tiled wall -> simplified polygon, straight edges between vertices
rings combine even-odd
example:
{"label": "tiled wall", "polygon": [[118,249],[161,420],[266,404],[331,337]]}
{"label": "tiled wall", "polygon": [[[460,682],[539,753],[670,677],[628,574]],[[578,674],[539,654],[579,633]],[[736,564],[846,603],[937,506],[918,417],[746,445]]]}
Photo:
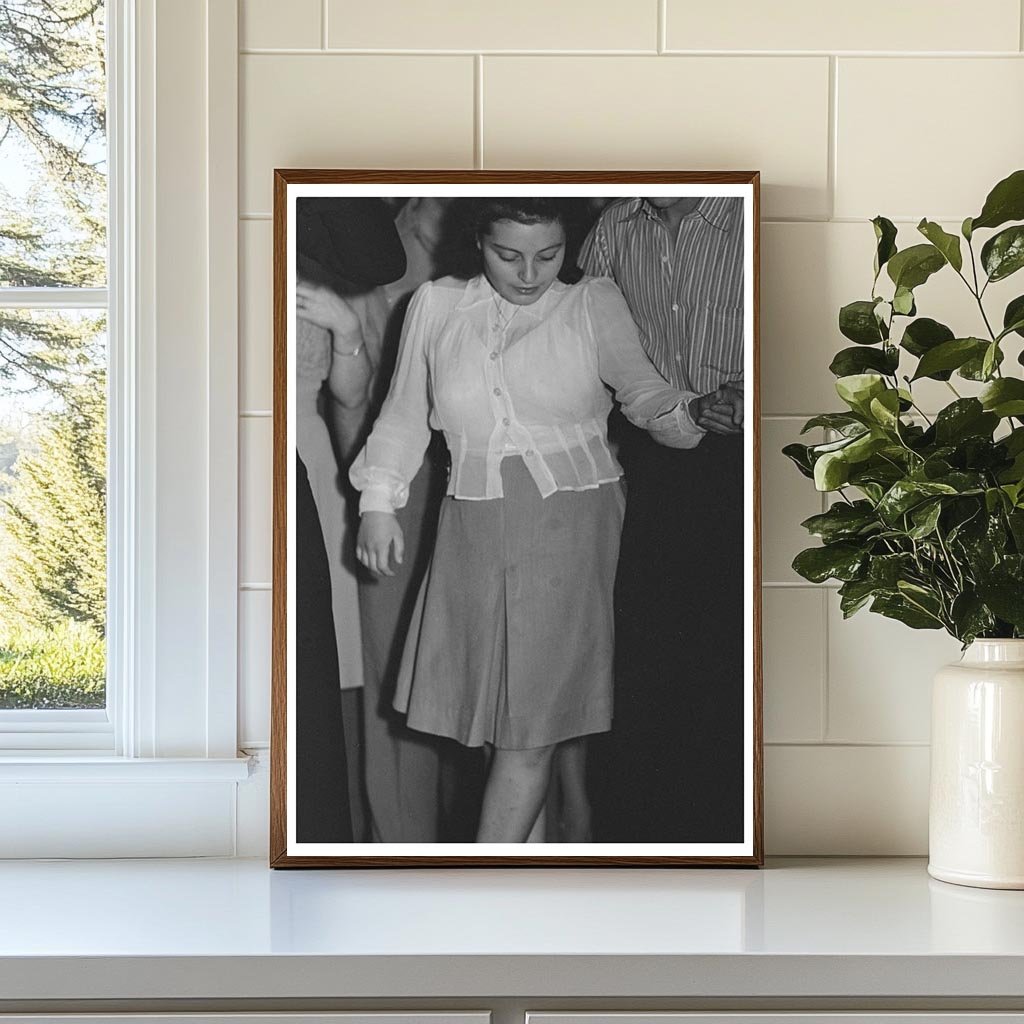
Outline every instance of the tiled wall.
{"label": "tiled wall", "polygon": [[[764,485],[766,820],[769,853],[923,853],[926,845],[929,680],[937,667],[959,654],[955,641],[866,615],[842,622],[833,590],[805,585],[788,566],[805,539],[798,521],[821,509],[821,499],[778,453],[808,414],[837,406],[826,365],[840,343],[834,323],[839,305],[869,294],[873,235],[866,220],[880,211],[898,222],[905,239],[921,216],[955,223],[978,210],[988,186],[1024,162],[1024,80],[1020,1],[863,0],[855,6],[799,0],[757,5],[749,0],[437,0],[241,0],[242,479],[241,484],[241,737],[251,747],[266,743],[269,699],[271,371],[271,170],[276,166],[761,169],[763,186],[762,328]],[[971,307],[947,273],[919,289],[920,311],[976,331]],[[933,390],[928,405],[944,404],[943,390]]]}

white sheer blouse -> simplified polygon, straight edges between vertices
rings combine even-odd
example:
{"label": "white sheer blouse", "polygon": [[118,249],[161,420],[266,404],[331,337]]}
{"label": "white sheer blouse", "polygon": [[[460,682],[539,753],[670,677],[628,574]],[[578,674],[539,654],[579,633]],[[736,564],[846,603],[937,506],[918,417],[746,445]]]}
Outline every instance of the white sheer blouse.
{"label": "white sheer blouse", "polygon": [[432,427],[444,433],[453,461],[447,493],[460,499],[479,500],[502,498],[500,463],[505,456],[521,456],[544,498],[558,490],[585,490],[619,479],[623,471],[607,446],[607,420],[612,404],[609,386],[627,418],[667,447],[694,448],[704,434],[688,415],[687,404],[695,395],[669,385],[644,353],[629,309],[613,281],[589,277],[572,286],[556,281],[533,305],[521,306],[502,300],[482,274],[467,282],[450,277],[422,285],[413,296],[404,323],[397,364],[389,392],[367,442],[350,467],[350,480],[361,493],[360,511],[392,511],[405,505],[410,481],[420,467]]}

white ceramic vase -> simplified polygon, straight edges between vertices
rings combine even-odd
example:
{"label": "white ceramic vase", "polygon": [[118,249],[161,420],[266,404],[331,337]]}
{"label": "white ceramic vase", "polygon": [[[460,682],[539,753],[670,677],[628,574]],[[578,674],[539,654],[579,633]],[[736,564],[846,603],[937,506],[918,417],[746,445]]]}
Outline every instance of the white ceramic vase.
{"label": "white ceramic vase", "polygon": [[958,662],[938,671],[933,684],[929,857],[929,874],[942,881],[987,888],[1024,889],[1024,640],[976,640]]}

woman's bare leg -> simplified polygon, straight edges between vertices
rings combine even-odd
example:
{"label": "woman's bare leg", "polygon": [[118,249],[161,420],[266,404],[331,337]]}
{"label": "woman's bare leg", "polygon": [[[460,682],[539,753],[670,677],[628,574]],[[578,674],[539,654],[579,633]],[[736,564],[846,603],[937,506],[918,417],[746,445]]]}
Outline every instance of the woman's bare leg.
{"label": "woman's bare leg", "polygon": [[560,744],[556,756],[554,773],[557,777],[560,791],[559,816],[561,824],[561,841],[569,843],[585,843],[591,841],[591,808],[586,789],[586,767],[587,737],[580,737]]}
{"label": "woman's bare leg", "polygon": [[547,794],[554,752],[557,747],[551,746],[522,750],[494,749],[484,795],[477,843],[525,842],[534,826]]}

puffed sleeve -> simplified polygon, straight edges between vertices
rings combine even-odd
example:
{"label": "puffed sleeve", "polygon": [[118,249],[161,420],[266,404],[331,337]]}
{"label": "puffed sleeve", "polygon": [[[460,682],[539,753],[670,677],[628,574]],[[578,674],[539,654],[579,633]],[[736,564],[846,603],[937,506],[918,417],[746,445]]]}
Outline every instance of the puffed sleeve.
{"label": "puffed sleeve", "polygon": [[426,357],[427,344],[439,322],[437,297],[429,281],[417,289],[411,300],[404,320],[396,366],[387,396],[366,443],[351,465],[349,477],[354,487],[361,491],[360,512],[375,511],[391,512],[407,504],[409,484],[421,465],[430,437],[429,419],[428,372]]}
{"label": "puffed sleeve", "polygon": [[612,280],[601,278],[583,282],[585,288],[584,305],[595,338],[600,378],[612,388],[626,418],[635,425],[648,431],[654,440],[665,446],[679,448],[695,448],[706,432],[694,423],[688,412],[688,404],[697,394],[673,387],[663,378],[643,350],[637,328],[624,298]]}

